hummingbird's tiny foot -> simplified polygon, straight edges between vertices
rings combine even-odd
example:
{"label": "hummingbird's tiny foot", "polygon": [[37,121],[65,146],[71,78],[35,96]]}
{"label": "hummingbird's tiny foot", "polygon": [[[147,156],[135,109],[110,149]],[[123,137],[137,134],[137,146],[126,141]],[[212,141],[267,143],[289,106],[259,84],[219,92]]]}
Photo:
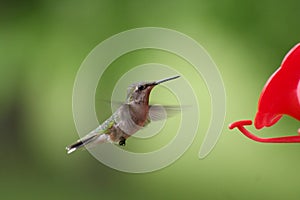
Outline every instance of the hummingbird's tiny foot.
{"label": "hummingbird's tiny foot", "polygon": [[123,137],[121,137],[119,143],[120,146],[125,146],[126,144],[126,139]]}

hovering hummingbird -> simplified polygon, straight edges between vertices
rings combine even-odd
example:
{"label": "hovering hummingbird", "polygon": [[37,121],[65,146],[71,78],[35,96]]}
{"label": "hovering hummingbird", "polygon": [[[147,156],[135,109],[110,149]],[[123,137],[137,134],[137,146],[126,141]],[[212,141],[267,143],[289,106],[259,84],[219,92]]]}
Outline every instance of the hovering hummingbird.
{"label": "hovering hummingbird", "polygon": [[180,107],[176,106],[165,106],[149,105],[149,98],[151,90],[156,86],[164,82],[179,78],[181,76],[175,76],[168,78],[152,82],[141,82],[130,85],[127,90],[127,95],[126,102],[119,107],[112,115],[112,116],[105,121],[94,130],[82,138],[77,141],[66,148],[68,154],[69,154],[80,148],[84,146],[89,147],[95,146],[96,144],[107,143],[111,143],[118,144],[123,147],[126,143],[126,139],[147,125],[153,120],[160,120],[166,118],[166,112],[169,113],[179,111]]}

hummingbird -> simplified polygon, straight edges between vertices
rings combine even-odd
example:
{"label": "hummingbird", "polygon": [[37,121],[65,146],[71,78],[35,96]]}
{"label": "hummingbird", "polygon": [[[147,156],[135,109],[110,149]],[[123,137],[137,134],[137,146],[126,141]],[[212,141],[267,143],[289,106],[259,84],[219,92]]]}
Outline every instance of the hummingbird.
{"label": "hummingbird", "polygon": [[127,97],[125,102],[105,121],[95,129],[85,136],[74,143],[66,147],[67,153],[69,154],[83,147],[93,147],[98,144],[107,143],[117,144],[121,146],[125,146],[127,139],[141,129],[150,123],[151,121],[160,120],[166,118],[166,112],[170,113],[179,111],[178,106],[167,106],[149,105],[149,97],[151,92],[154,87],[162,83],[179,78],[181,76],[172,76],[174,77],[166,78],[161,80],[149,82],[143,82],[135,83],[129,86],[127,90]]}

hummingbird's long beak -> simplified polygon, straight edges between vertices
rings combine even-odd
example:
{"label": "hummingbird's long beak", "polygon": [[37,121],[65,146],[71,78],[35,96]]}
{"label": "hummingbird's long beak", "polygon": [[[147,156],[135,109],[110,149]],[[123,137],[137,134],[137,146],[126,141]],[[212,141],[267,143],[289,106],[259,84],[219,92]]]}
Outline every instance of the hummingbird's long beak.
{"label": "hummingbird's long beak", "polygon": [[179,78],[181,76],[178,75],[176,76],[167,78],[160,80],[154,82],[154,85],[157,85],[162,83],[168,81]]}

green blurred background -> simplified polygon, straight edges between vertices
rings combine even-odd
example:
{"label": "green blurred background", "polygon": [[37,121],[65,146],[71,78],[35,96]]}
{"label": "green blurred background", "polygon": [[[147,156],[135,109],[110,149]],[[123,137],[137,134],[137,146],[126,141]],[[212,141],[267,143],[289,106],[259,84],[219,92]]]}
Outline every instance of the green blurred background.
{"label": "green blurred background", "polygon": [[[266,0],[254,1],[240,1],[236,0],[220,1],[144,1],[107,1],[36,0],[22,1],[0,1],[0,92],[1,130],[0,199],[83,199],[163,199],[167,198],[184,199],[300,199],[299,188],[300,146],[296,144],[259,144],[247,139],[235,130],[230,132],[226,126],[235,119],[253,119],[262,87],[268,78],[278,67],[282,59],[291,47],[299,42],[300,30],[300,1],[295,0],[277,1]],[[205,126],[201,127],[195,141],[184,155],[173,164],[161,170],[146,174],[127,174],[108,168],[96,160],[86,150],[67,156],[64,147],[78,138],[72,116],[72,91],[76,73],[85,57],[98,43],[115,34],[133,28],[146,26],[164,27],[179,31],[192,37],[207,50],[217,65],[223,78],[227,95],[227,113],[223,132],[216,146],[209,156],[202,160],[198,160],[198,152],[204,137]],[[118,59],[112,66],[133,66],[147,62],[161,62],[169,60],[170,55],[149,50]],[[299,124],[296,120],[286,117],[275,126],[255,133],[268,136],[295,134]],[[99,103],[96,107],[101,122],[110,115],[110,111]],[[111,88],[116,79],[108,74],[101,87]],[[204,111],[203,121],[209,123],[209,111]],[[207,91],[203,91],[203,102],[209,102]]]}

